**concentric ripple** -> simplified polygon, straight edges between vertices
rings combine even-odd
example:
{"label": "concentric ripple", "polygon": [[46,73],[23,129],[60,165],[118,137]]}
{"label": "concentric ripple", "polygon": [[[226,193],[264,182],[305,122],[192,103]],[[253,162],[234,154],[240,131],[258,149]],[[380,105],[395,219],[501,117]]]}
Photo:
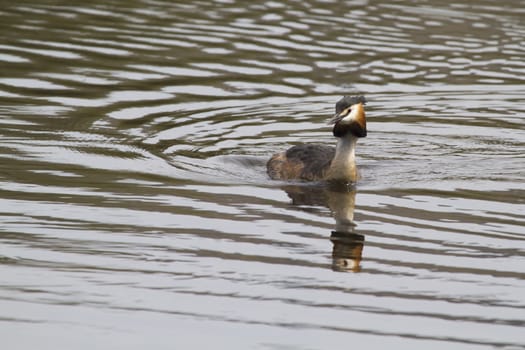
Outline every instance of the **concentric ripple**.
{"label": "concentric ripple", "polygon": [[[0,159],[0,335],[5,348],[22,349],[154,348],[323,349],[352,345],[366,348],[439,349],[516,349],[524,347],[525,171],[525,11],[520,1],[437,2],[301,1],[274,2],[133,0],[108,2],[20,1],[4,4],[0,13]],[[318,184],[272,182],[265,175],[265,164],[270,155],[300,142],[334,143],[328,123],[336,101],[344,94],[366,94],[369,137],[359,140],[357,154],[362,178],[356,187],[334,188]]]}

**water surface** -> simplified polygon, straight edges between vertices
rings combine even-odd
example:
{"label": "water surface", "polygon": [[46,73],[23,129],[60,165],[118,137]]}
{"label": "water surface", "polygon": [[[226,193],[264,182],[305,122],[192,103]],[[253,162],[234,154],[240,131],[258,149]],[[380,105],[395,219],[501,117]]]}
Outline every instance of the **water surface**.
{"label": "water surface", "polygon": [[[525,227],[525,14],[522,1],[478,2],[423,1],[371,2],[292,1],[247,3],[236,1],[169,2],[143,0],[106,2],[21,1],[5,4],[0,12],[0,159],[0,337],[11,348],[155,348],[316,349],[354,345],[375,349],[390,347],[409,349],[515,349],[524,347]],[[269,181],[264,164],[273,153],[302,142],[334,143],[327,121],[342,94],[366,94],[369,137],[359,140],[357,154],[362,178],[356,187],[343,188]]]}

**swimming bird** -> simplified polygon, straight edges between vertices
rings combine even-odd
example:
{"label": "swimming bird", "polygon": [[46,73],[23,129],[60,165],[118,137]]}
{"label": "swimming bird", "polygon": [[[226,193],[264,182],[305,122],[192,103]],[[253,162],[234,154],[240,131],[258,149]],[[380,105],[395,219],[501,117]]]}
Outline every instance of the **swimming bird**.
{"label": "swimming bird", "polygon": [[344,96],[335,106],[335,114],[328,123],[333,125],[332,133],[337,139],[336,147],[318,144],[303,144],[294,146],[286,151],[273,155],[267,163],[267,172],[271,179],[282,180],[296,180],[319,181],[324,180],[338,182],[356,182],[358,175],[355,158],[356,139],[367,136],[365,111],[364,107],[366,100],[364,96]]}

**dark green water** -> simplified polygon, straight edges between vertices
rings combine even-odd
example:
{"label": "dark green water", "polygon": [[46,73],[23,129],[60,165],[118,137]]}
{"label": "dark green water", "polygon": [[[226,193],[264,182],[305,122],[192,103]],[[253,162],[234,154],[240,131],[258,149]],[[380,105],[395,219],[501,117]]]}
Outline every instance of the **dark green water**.
{"label": "dark green water", "polygon": [[[225,1],[4,2],[0,12],[0,331],[3,346],[12,349],[172,348],[289,349],[322,349],[355,346],[371,349],[513,349],[524,348],[525,304],[525,9],[523,1],[398,1],[394,2],[348,1],[231,2]],[[359,141],[357,153],[362,179],[354,190],[340,193],[322,187],[270,182],[265,173],[265,161],[274,153],[301,142],[334,143],[327,122],[339,97],[360,92],[367,96],[368,137]]]}

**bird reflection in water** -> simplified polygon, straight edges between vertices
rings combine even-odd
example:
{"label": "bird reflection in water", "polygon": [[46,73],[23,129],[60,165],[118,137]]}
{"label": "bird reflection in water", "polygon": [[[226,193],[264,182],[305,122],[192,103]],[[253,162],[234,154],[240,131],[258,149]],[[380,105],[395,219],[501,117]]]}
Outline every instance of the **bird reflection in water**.
{"label": "bird reflection in water", "polygon": [[306,185],[287,185],[282,188],[292,200],[292,205],[311,206],[324,206],[330,209],[335,220],[335,225],[334,229],[331,233],[330,239],[333,244],[332,257],[332,269],[335,271],[346,271],[359,272],[361,268],[360,265],[365,237],[355,232],[356,225],[353,220],[354,216],[355,200],[356,193],[355,187],[345,184],[310,184]]}

